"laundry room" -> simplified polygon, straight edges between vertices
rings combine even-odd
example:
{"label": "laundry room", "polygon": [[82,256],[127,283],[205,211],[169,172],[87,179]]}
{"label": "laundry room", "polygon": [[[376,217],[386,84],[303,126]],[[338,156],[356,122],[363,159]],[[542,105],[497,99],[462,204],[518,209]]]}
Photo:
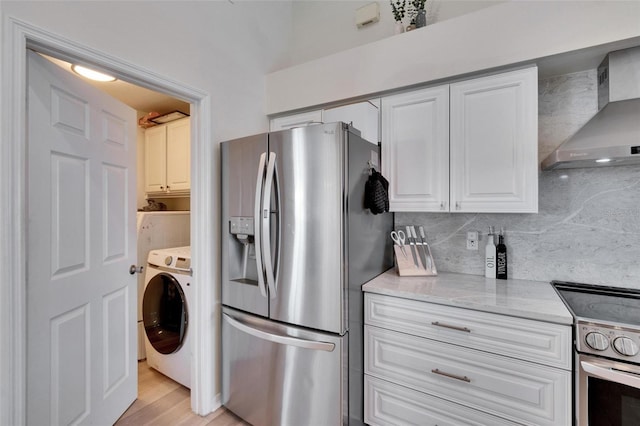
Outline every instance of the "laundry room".
{"label": "laundry room", "polygon": [[190,156],[191,137],[190,104],[158,92],[98,73],[97,77],[91,70],[44,54],[40,54],[78,79],[135,110],[136,237],[137,259],[132,273],[137,273],[138,304],[137,309],[137,336],[138,368],[142,374],[148,374],[149,367],[190,389],[190,363],[188,326],[191,282],[190,239]]}

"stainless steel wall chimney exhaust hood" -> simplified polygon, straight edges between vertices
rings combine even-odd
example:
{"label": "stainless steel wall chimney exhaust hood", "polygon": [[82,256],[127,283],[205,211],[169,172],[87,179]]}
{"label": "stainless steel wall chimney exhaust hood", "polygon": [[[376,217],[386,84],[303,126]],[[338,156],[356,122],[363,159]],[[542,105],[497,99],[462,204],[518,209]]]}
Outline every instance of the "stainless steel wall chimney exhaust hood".
{"label": "stainless steel wall chimney exhaust hood", "polygon": [[599,110],[593,118],[545,159],[541,165],[543,170],[620,165],[640,164],[640,47],[610,52],[598,68],[598,104]]}

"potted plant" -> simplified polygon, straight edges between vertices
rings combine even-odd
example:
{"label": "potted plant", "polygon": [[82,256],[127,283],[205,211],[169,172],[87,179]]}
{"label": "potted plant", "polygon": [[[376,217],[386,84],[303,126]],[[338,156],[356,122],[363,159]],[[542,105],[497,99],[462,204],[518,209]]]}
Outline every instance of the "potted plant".
{"label": "potted plant", "polygon": [[411,0],[412,12],[412,21],[411,23],[415,25],[415,28],[420,28],[426,26],[426,15],[425,6],[426,0]]}
{"label": "potted plant", "polygon": [[406,12],[406,0],[390,0],[390,2],[392,9],[393,16],[396,23],[394,32],[397,34],[404,32],[404,26],[402,22],[405,16]]}

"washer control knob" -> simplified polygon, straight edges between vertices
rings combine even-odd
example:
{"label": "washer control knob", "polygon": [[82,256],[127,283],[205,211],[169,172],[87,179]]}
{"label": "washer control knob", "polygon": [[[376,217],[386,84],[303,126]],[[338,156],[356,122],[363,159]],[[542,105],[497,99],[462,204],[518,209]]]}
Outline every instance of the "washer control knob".
{"label": "washer control knob", "polygon": [[167,256],[165,259],[165,265],[170,266],[172,262],[172,256]]}
{"label": "washer control knob", "polygon": [[588,346],[593,349],[598,351],[602,351],[606,350],[609,346],[609,342],[607,337],[601,333],[597,332],[590,332],[585,336],[585,340]]}
{"label": "washer control knob", "polygon": [[638,354],[640,350],[638,345],[632,339],[622,336],[624,337],[617,337],[613,342],[614,349],[621,355],[630,356],[634,356]]}

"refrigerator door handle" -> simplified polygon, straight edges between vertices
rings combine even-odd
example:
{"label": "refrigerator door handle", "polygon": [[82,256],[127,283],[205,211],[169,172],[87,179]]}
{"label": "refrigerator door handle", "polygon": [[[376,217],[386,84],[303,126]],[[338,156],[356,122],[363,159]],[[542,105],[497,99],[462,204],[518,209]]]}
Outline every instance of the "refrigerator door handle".
{"label": "refrigerator door handle", "polygon": [[258,286],[263,297],[267,297],[266,288],[264,280],[264,269],[262,255],[262,239],[260,223],[262,223],[261,218],[262,194],[264,182],[264,172],[266,157],[266,153],[262,153],[260,157],[257,176],[254,210],[254,228],[255,255],[258,275]]}
{"label": "refrigerator door handle", "polygon": [[249,326],[237,320],[225,313],[223,315],[230,325],[246,333],[261,339],[284,345],[300,347],[306,349],[319,350],[331,352],[335,349],[335,344],[328,342],[314,341],[276,334],[271,333],[255,328]]}
{"label": "refrigerator door handle", "polygon": [[268,161],[265,184],[264,195],[262,201],[262,225],[261,230],[262,234],[263,248],[264,266],[267,284],[269,289],[271,299],[276,297],[275,277],[273,267],[270,240],[271,227],[270,222],[270,216],[271,196],[275,175],[276,153],[270,152]]}

